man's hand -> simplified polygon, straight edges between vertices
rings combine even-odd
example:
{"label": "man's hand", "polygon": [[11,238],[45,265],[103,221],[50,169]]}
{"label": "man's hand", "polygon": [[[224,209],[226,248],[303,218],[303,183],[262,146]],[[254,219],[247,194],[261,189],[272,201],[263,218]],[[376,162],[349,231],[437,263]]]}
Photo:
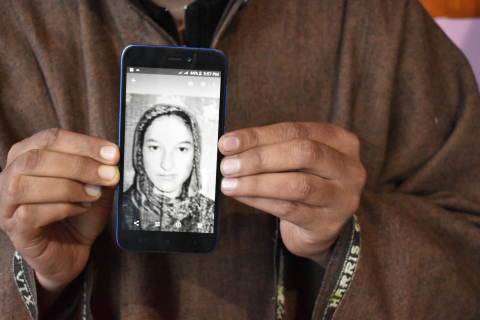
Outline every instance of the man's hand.
{"label": "man's hand", "polygon": [[39,133],[14,145],[9,152],[6,166],[0,174],[0,227],[8,235],[16,249],[34,270],[37,281],[42,287],[40,291],[52,294],[43,303],[46,308],[53,303],[64,288],[82,272],[89,258],[90,250],[94,241],[104,228],[111,210],[115,187],[119,180],[119,171],[116,165],[120,157],[117,145],[100,138],[83,135],[60,129],[51,129]]}
{"label": "man's hand", "polygon": [[219,141],[220,152],[226,156],[220,165],[224,178],[222,182],[222,192],[243,203],[281,218],[280,228],[283,241],[289,251],[296,255],[309,258],[326,267],[330,257],[330,249],[335,242],[342,228],[358,208],[361,193],[366,181],[366,171],[360,161],[360,144],[356,135],[337,126],[323,123],[282,123],[269,126],[244,129],[225,134]]}

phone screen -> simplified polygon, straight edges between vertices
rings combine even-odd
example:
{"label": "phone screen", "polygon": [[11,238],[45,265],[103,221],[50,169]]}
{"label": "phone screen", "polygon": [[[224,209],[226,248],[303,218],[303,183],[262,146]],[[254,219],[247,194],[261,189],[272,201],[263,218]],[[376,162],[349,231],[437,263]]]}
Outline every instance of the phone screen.
{"label": "phone screen", "polygon": [[119,166],[121,174],[117,197],[117,242],[121,248],[134,251],[207,253],[213,251],[218,243],[221,193],[220,189],[221,177],[219,166],[222,157],[217,146],[219,138],[224,132],[226,89],[226,58],[220,51],[213,49],[187,48],[135,45],[126,48],[122,56],[119,146],[121,151]]}
{"label": "phone screen", "polygon": [[220,104],[221,72],[208,70],[191,70],[127,66],[125,101],[125,121],[122,229],[127,230],[208,233],[214,233],[217,160],[217,150]]}

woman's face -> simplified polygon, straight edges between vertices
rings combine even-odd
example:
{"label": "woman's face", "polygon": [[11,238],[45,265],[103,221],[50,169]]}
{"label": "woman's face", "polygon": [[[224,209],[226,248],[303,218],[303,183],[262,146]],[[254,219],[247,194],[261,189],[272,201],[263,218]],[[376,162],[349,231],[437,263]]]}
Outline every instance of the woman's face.
{"label": "woman's face", "polygon": [[194,154],[194,146],[192,134],[183,121],[178,117],[173,115],[157,117],[147,129],[142,147],[144,167],[149,178],[157,189],[163,194],[171,198],[179,197],[183,184],[190,175],[192,171]]}

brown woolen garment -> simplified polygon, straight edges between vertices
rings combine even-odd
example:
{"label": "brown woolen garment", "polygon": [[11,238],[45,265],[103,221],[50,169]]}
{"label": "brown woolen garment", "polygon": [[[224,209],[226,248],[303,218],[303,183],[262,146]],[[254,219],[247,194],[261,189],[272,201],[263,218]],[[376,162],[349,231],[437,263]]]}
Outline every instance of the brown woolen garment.
{"label": "brown woolen garment", "polygon": [[[335,319],[479,319],[480,211],[480,99],[475,81],[465,58],[440,30],[416,1],[359,0],[355,1],[251,1],[231,18],[214,44],[227,55],[229,65],[226,131],[287,121],[320,121],[334,123],[358,134],[362,144],[361,159],[368,172],[368,179],[356,217],[360,226],[361,247],[360,256],[348,289],[335,294],[347,264],[346,257],[353,228],[349,222],[339,239],[321,288],[308,288],[304,279],[320,279],[323,271],[285,254],[285,319],[305,318],[305,291],[318,295],[313,318],[322,319],[326,308],[337,297],[343,297],[335,313]],[[0,8],[0,166],[4,168],[8,151],[13,144],[47,128],[58,127],[117,141],[120,59],[123,48],[131,43],[173,45],[172,39],[147,17],[137,4],[121,0],[83,1],[35,1],[17,0],[4,3]],[[276,218],[223,197],[220,244],[216,252],[206,256],[126,253],[116,246],[114,232],[115,215],[94,246],[86,283],[92,281],[91,312],[96,319],[270,319],[276,313],[275,240],[277,235]],[[12,269],[13,248],[7,235],[0,233],[0,319],[30,319],[29,314],[15,284]],[[81,301],[72,318],[80,319],[83,311]]]}

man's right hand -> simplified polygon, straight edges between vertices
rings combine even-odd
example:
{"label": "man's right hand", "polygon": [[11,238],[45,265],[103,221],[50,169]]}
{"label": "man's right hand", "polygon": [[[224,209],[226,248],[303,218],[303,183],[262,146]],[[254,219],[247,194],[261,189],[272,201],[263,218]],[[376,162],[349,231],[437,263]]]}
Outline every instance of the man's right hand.
{"label": "man's right hand", "polygon": [[53,303],[64,288],[82,272],[88,260],[92,244],[105,227],[111,210],[115,189],[120,177],[117,165],[120,156],[118,147],[113,143],[97,137],[88,136],[61,129],[50,129],[39,133],[14,145],[9,152],[6,166],[0,174],[0,227],[8,235],[16,249],[34,270],[37,281],[45,292],[52,294],[53,301],[45,302],[46,307]]}

